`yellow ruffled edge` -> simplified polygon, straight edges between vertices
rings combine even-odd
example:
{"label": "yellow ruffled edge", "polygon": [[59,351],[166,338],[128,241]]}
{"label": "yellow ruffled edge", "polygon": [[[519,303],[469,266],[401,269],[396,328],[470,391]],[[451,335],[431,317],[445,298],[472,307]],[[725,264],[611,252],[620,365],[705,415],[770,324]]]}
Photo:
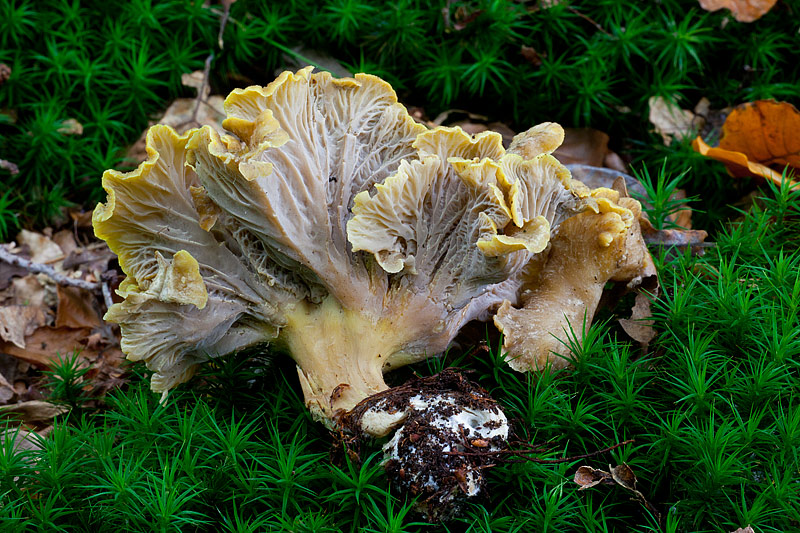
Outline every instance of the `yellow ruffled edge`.
{"label": "yellow ruffled edge", "polygon": [[498,205],[515,227],[508,228],[509,223],[502,227],[485,215],[484,224],[490,231],[492,238],[478,240],[477,246],[488,256],[494,257],[525,249],[531,253],[539,253],[544,250],[549,242],[551,231],[550,222],[541,215],[528,220],[522,216],[521,207],[523,191],[523,185],[519,179],[510,180],[503,169],[504,164],[512,163],[524,167],[533,167],[543,164],[555,169],[555,176],[565,188],[579,198],[589,197],[589,192],[583,184],[571,178],[571,172],[549,153],[542,153],[531,159],[526,159],[520,155],[507,153],[498,162],[487,158],[477,161],[450,157],[447,162],[452,165],[458,176],[468,184],[478,187],[488,187],[492,192]]}
{"label": "yellow ruffled edge", "polygon": [[[115,186],[123,182],[134,184],[139,181],[146,183],[150,181],[150,176],[160,157],[160,153],[156,147],[157,137],[171,144],[176,153],[185,152],[189,139],[194,136],[196,130],[192,130],[180,136],[173,128],[165,125],[155,125],[148,130],[145,147],[148,158],[134,170],[126,173],[110,170],[105,171],[102,178],[102,185],[107,194],[107,203],[98,203],[92,215],[92,222],[95,235],[106,242],[110,250],[116,254],[121,268],[126,275],[117,292],[122,297],[141,292],[137,281],[131,272],[131,264],[133,257],[122,252],[123,244],[114,237],[114,233],[107,226],[114,216],[117,205]],[[174,254],[168,269],[172,283],[177,291],[174,296],[181,303],[193,304],[202,309],[207,305],[208,293],[196,260],[188,251],[180,250]],[[112,319],[115,315],[109,310],[107,319]]]}

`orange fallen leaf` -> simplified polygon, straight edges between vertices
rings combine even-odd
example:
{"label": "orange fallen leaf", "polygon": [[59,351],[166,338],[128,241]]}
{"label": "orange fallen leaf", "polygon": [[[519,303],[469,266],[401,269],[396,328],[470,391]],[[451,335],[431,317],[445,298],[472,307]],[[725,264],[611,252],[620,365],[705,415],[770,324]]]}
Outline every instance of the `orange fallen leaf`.
{"label": "orange fallen leaf", "polygon": [[770,180],[777,184],[781,183],[782,178],[781,174],[764,165],[749,160],[744,153],[727,150],[711,147],[698,136],[692,142],[693,149],[703,155],[717,160],[724,163],[730,174],[735,177],[761,176]]}
{"label": "orange fallen leaf", "polygon": [[730,174],[735,177],[762,176],[780,185],[783,168],[787,165],[800,170],[800,112],[792,104],[770,100],[760,100],[738,106],[730,113],[722,127],[722,137],[718,147],[711,147],[698,136],[692,143],[693,148],[703,155],[719,160],[725,164]]}
{"label": "orange fallen leaf", "polygon": [[759,100],[737,106],[727,118],[723,126],[723,134],[718,148],[745,153],[750,159],[765,165],[777,165],[782,168],[787,165],[800,168],[800,111],[788,102],[778,102],[774,100]]}
{"label": "orange fallen leaf", "polygon": [[740,22],[752,22],[760,18],[769,11],[777,2],[777,0],[699,0],[700,6],[707,11],[715,11],[725,8],[730,10],[736,20]]}

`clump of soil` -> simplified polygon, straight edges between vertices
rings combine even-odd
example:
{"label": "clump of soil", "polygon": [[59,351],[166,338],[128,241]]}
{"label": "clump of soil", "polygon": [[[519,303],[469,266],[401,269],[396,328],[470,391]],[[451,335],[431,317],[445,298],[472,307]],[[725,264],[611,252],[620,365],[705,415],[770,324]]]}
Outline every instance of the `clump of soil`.
{"label": "clump of soil", "polygon": [[[365,424],[380,418],[387,423],[385,434],[395,431],[393,436],[384,446],[384,467],[393,486],[403,493],[417,500],[417,509],[428,519],[440,520],[457,513],[470,498],[475,498],[482,494],[485,483],[484,471],[493,466],[498,452],[507,448],[509,428],[507,420],[498,403],[490,397],[487,391],[470,382],[456,371],[448,369],[435,376],[417,379],[366,399],[343,417],[342,425],[357,433],[365,430]],[[372,426],[370,433],[377,433]]]}

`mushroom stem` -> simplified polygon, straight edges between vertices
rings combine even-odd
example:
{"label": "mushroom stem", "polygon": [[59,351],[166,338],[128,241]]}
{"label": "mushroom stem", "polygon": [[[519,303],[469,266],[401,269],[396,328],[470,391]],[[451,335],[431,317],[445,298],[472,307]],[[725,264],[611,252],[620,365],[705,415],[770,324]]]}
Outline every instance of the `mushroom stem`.
{"label": "mushroom stem", "polygon": [[386,319],[373,319],[361,313],[344,308],[335,298],[329,296],[319,305],[299,304],[288,316],[288,325],[281,333],[281,338],[285,343],[298,366],[298,372],[307,406],[315,418],[332,427],[335,416],[354,407],[361,400],[388,388],[383,379],[383,371],[386,361],[400,348],[403,329]]}

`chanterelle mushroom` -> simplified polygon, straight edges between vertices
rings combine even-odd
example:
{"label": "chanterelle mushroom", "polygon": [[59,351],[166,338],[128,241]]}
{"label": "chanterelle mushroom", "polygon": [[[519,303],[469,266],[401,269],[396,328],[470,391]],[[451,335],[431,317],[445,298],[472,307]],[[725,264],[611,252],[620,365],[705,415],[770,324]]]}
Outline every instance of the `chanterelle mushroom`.
{"label": "chanterelle mushroom", "polygon": [[644,273],[649,260],[649,253],[642,237],[639,221],[641,214],[641,205],[634,199],[620,196],[619,192],[599,187],[590,193],[596,202],[595,207],[564,221],[551,241],[548,255],[529,265],[530,273],[522,292],[523,308],[516,309],[509,301],[503,303],[494,318],[495,324],[504,335],[504,345],[509,365],[517,371],[541,370],[549,363],[555,370],[569,365],[569,336],[580,342],[584,326],[588,327],[596,310],[605,285],[609,281],[630,281]]}
{"label": "chanterelle mushroom", "polygon": [[[429,131],[412,120],[388,84],[369,74],[341,80],[305,69],[295,74],[286,72],[268,86],[234,91],[225,101],[227,135],[207,127],[179,136],[168,127],[154,126],[147,135],[149,159],[128,175],[108,170],[102,179],[109,198],[94,211],[95,232],[116,252],[127,277],[119,291],[124,301],[111,307],[105,318],[121,324],[123,349],[131,360],[144,360],[153,371],[152,389],[163,392],[190,378],[198,362],[258,343],[273,342],[288,348],[297,365],[307,405],[316,417],[333,425],[335,416],[385,388],[383,372],[442,352],[462,325],[505,300],[515,301],[522,267],[548,244],[551,229],[585,206],[586,189],[572,184],[567,170],[550,155],[554,141],[538,143],[540,154],[504,152],[499,134],[485,133],[472,137],[455,127]],[[560,126],[546,125],[551,137],[558,137]]]}

